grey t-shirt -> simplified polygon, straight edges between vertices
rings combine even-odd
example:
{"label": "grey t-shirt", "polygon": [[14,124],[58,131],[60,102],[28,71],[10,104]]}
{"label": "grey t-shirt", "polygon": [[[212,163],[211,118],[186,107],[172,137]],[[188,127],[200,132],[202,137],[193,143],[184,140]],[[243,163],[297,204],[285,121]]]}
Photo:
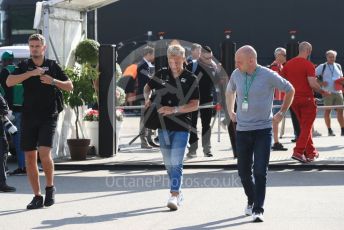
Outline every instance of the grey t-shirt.
{"label": "grey t-shirt", "polygon": [[[237,131],[243,131],[258,130],[272,127],[272,110],[274,89],[276,88],[282,91],[288,92],[292,89],[292,85],[287,80],[268,68],[258,65],[256,71],[256,76],[252,83],[248,93],[248,111],[242,111],[242,104],[244,100],[246,76],[246,74],[239,71],[239,69],[234,70],[227,86],[227,92],[236,92],[237,112],[236,110],[237,118]],[[248,81],[249,83],[253,77],[247,74]]]}

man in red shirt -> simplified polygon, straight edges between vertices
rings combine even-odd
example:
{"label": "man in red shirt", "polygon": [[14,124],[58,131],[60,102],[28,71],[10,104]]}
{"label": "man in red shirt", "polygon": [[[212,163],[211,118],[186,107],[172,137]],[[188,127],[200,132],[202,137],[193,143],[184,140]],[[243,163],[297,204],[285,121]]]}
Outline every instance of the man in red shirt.
{"label": "man in red shirt", "polygon": [[283,76],[292,84],[295,89],[295,94],[293,102],[291,106],[297,117],[299,122],[301,131],[296,143],[292,157],[294,159],[304,163],[314,161],[319,155],[313,144],[312,137],[312,127],[316,117],[316,105],[313,90],[322,94],[323,95],[328,95],[329,93],[321,89],[320,85],[316,81],[314,64],[308,60],[308,58],[312,51],[312,47],[310,43],[306,42],[301,42],[299,45],[299,52],[298,56],[289,60],[282,70]]}

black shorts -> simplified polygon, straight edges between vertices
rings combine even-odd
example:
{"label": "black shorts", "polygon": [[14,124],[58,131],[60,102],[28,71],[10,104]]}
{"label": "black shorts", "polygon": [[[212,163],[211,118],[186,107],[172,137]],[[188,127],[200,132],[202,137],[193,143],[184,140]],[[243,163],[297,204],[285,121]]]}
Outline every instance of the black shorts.
{"label": "black shorts", "polygon": [[21,147],[23,151],[30,151],[37,150],[37,147],[41,146],[48,147],[52,148],[53,144],[53,140],[57,124],[57,116],[52,118],[42,120],[35,118],[34,119],[30,118],[22,118],[21,125]]}

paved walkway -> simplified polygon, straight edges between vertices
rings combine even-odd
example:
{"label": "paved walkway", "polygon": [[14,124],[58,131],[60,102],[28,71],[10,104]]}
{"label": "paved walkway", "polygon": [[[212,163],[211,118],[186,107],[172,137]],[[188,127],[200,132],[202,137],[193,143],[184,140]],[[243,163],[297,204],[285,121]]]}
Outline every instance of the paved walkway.
{"label": "paved walkway", "polygon": [[[158,149],[151,151],[141,150],[136,142],[131,146],[126,145],[137,133],[138,117],[125,118],[121,136],[121,150],[115,157],[103,159],[91,156],[87,161],[74,162],[64,158],[56,164],[57,170],[55,180],[57,188],[57,204],[51,207],[38,210],[27,211],[25,207],[32,198],[32,193],[25,176],[10,176],[7,182],[17,188],[17,193],[0,194],[0,229],[101,229],[173,229],[177,230],[202,229],[273,229],[340,230],[344,227],[344,170],[326,170],[318,166],[344,166],[344,136],[328,137],[322,119],[318,118],[315,126],[324,136],[313,138],[321,155],[319,161],[307,165],[312,167],[307,168],[289,158],[294,144],[290,142],[292,132],[290,118],[286,124],[286,132],[281,141],[290,150],[285,152],[275,151],[271,153],[270,168],[266,202],[265,223],[251,223],[251,218],[242,215],[246,200],[236,170],[223,169],[223,166],[235,166],[237,161],[233,159],[229,138],[225,132],[221,130],[221,142],[217,142],[217,133],[215,129],[212,138],[214,158],[203,158],[199,149],[199,158],[185,161],[183,190],[185,197],[184,205],[177,212],[171,212],[165,207],[168,196],[168,182],[165,170],[153,170],[163,168],[161,157]],[[337,124],[333,121],[333,129],[338,134]],[[10,170],[17,166],[13,163],[9,163]],[[80,171],[76,169],[90,169],[94,171]],[[45,178],[41,177],[42,188]],[[74,170],[60,170],[67,167]],[[289,168],[295,166],[294,170]]]}
{"label": "paved walkway", "polygon": [[243,211],[245,204],[245,197],[236,171],[218,169],[196,170],[185,170],[183,191],[185,196],[185,203],[178,211],[172,212],[165,207],[168,196],[168,189],[166,171],[139,170],[133,171],[91,171],[87,172],[73,171],[58,171],[55,180],[57,188],[56,204],[48,208],[28,211],[24,208],[32,198],[31,191],[25,176],[13,176],[8,178],[9,183],[17,187],[17,193],[0,193],[0,230],[43,229],[95,229],[142,230],[161,229],[188,230],[211,229],[294,230],[302,229],[309,230],[342,230],[344,225],[344,171],[296,171],[292,170],[270,171],[269,176],[265,209],[265,223],[251,223],[251,218],[243,215]]}

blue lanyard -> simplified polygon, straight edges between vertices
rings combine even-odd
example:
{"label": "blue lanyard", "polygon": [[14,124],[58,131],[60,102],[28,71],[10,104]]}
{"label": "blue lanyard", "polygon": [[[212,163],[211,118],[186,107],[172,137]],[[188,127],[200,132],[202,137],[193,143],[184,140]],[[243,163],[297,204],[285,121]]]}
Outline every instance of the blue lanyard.
{"label": "blue lanyard", "polygon": [[328,67],[331,73],[331,76],[333,79],[335,67],[333,63],[332,68],[331,70],[331,67],[328,63]]}

